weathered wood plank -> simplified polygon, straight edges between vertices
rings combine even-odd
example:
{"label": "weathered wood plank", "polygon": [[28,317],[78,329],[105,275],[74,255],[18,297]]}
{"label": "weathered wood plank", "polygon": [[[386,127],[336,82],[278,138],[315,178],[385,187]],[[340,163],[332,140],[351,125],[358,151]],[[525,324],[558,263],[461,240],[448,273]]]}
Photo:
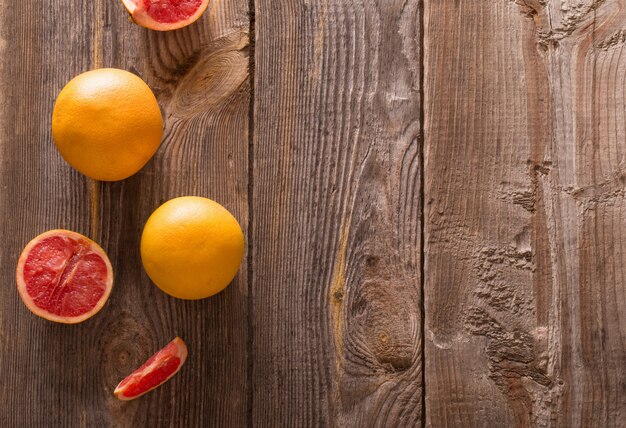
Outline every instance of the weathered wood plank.
{"label": "weathered wood plank", "polygon": [[86,197],[87,183],[79,174],[69,169],[52,144],[50,128],[50,119],[53,101],[65,82],[72,76],[90,67],[91,20],[82,1],[50,1],[49,9],[64,9],[64,15],[73,16],[69,32],[67,19],[41,19],[41,6],[34,3],[10,6],[5,2],[0,7],[0,86],[0,216],[2,220],[0,254],[0,368],[0,426],[35,426],[79,424],[87,414],[96,410],[86,399],[99,393],[98,367],[89,361],[100,359],[100,353],[93,349],[98,338],[92,334],[93,323],[71,327],[47,322],[32,315],[21,302],[15,286],[15,268],[20,251],[30,238],[48,229],[62,227],[85,233],[89,232],[89,205]]}
{"label": "weathered wood plank", "polygon": [[[106,3],[105,15],[111,24],[103,32],[103,65],[133,70],[142,76],[156,92],[166,119],[166,131],[162,146],[152,162],[139,174],[123,182],[102,188],[102,234],[106,241],[116,244],[109,250],[115,261],[120,283],[129,285],[112,297],[112,302],[124,316],[110,317],[102,328],[102,346],[107,358],[104,375],[107,383],[114,383],[131,367],[145,358],[160,345],[159,339],[179,335],[186,340],[190,349],[189,364],[169,389],[158,390],[152,400],[139,401],[129,406],[112,399],[107,399],[106,406],[116,424],[135,425],[144,421],[166,425],[177,421],[186,426],[244,426],[247,420],[246,346],[247,340],[247,269],[244,261],[237,279],[225,292],[205,301],[187,302],[170,298],[151,285],[140,266],[138,247],[141,228],[148,216],[163,200],[182,195],[198,195],[210,197],[226,206],[237,218],[247,234],[248,113],[250,104],[248,69],[248,1],[214,1],[201,21],[181,31],[162,33],[148,31],[128,23],[118,3]],[[133,309],[147,301],[140,313]]]}
{"label": "weathered wood plank", "polygon": [[[49,19],[41,19],[40,8],[28,3],[18,8],[2,8],[2,80],[3,84],[1,164],[2,264],[2,288],[0,292],[0,337],[2,341],[0,392],[4,411],[0,412],[2,426],[210,426],[244,426],[247,422],[246,346],[247,340],[247,271],[245,262],[236,281],[223,294],[201,302],[188,302],[170,298],[151,285],[141,267],[138,248],[141,229],[151,211],[168,198],[189,194],[212,197],[232,211],[247,232],[248,115],[250,100],[248,69],[248,1],[214,1],[206,15],[190,28],[168,33],[149,32],[130,23],[120,2],[96,1],[91,8],[72,0],[54,1],[47,7]],[[67,80],[88,68],[109,66],[131,70],[146,80],[156,93],[166,118],[164,143],[155,158],[140,173],[122,182],[92,184],[65,165],[51,143],[49,119],[55,96]],[[109,253],[116,275],[115,289],[105,309],[93,319],[79,326],[59,326],[34,318],[20,302],[13,284],[14,267],[21,247],[34,235],[52,227],[64,227],[94,236]],[[191,354],[185,369],[164,387],[132,403],[119,403],[111,394],[116,383],[177,333],[187,341]]]}
{"label": "weathered wood plank", "polygon": [[425,2],[425,266],[426,412],[430,426],[619,426],[624,422],[626,372],[625,325],[620,318],[625,306],[623,280],[626,269],[623,235],[626,230],[624,191],[624,113],[623,6],[616,1]]}
{"label": "weathered wood plank", "polygon": [[538,40],[548,48],[544,55],[555,119],[552,125],[553,140],[545,155],[555,166],[539,177],[546,204],[545,220],[552,235],[549,241],[555,248],[551,255],[556,261],[552,266],[554,292],[558,297],[547,316],[555,321],[552,327],[554,341],[561,346],[555,366],[560,372],[562,395],[557,422],[563,426],[589,425],[611,427],[624,427],[626,410],[626,323],[623,316],[626,309],[626,250],[626,157],[624,76],[626,72],[626,48],[623,37],[626,18],[623,0],[586,0],[536,8],[538,29],[542,35]]}
{"label": "weathered wood plank", "polygon": [[256,5],[253,212],[253,259],[252,284],[254,332],[253,421],[256,426],[419,426],[421,417],[420,250],[419,198],[420,180],[419,66],[418,1],[258,1]]}

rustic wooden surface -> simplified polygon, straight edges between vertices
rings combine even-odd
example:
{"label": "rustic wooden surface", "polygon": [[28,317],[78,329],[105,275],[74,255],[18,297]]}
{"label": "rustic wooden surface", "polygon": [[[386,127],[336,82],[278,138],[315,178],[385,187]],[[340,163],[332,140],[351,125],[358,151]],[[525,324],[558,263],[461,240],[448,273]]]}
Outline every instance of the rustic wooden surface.
{"label": "rustic wooden surface", "polygon": [[626,154],[624,78],[626,71],[624,37],[626,18],[623,1],[547,1],[483,2],[426,1],[424,46],[425,176],[425,386],[427,423],[432,426],[505,426],[626,427],[626,200]]}
{"label": "rustic wooden surface", "polygon": [[[624,0],[284,0],[214,0],[202,20],[188,28],[170,33],[154,33],[129,23],[120,1],[53,0],[46,5],[0,1],[0,397],[0,426],[151,426],[247,426],[620,427],[626,425],[626,59],[626,5]],[[66,165],[55,150],[50,136],[50,116],[56,94],[72,76],[97,66],[124,68],[141,75],[155,91],[166,120],[165,141],[154,159],[139,174],[119,183],[92,183]],[[186,194],[206,195],[230,208],[244,228],[249,248],[237,279],[226,291],[206,301],[188,302],[167,297],[152,285],[141,268],[137,245],[144,221],[163,200]],[[107,307],[93,319],[76,326],[53,325],[27,312],[14,287],[14,270],[21,248],[36,234],[58,226],[87,234],[103,244],[114,265],[117,280]],[[187,341],[191,355],[185,368],[165,386],[131,403],[119,403],[111,394],[116,383],[177,334]]]}
{"label": "rustic wooden surface", "polygon": [[[92,4],[76,0],[65,0],[49,3],[47,19],[42,19],[40,6],[33,1],[12,9],[2,7],[2,112],[2,156],[0,213],[3,217],[0,302],[2,351],[0,359],[0,426],[125,426],[205,426],[220,422],[242,427],[247,421],[248,362],[247,263],[243,264],[235,283],[214,299],[193,302],[171,299],[152,285],[142,269],[138,250],[141,230],[150,213],[162,202],[176,196],[192,194],[211,197],[230,209],[248,233],[248,123],[250,102],[249,57],[249,10],[247,0],[214,1],[200,23],[170,34],[151,32],[130,23],[121,2],[97,0]],[[164,113],[166,128],[159,153],[141,172],[124,181],[115,183],[90,183],[64,163],[53,146],[50,134],[50,113],[57,93],[72,76],[94,67],[120,67],[139,74],[153,88]],[[15,261],[24,243],[40,232],[57,226],[92,235],[107,250],[115,270],[115,286],[107,306],[95,318],[77,326],[54,325],[31,315],[19,301],[13,282]],[[185,369],[149,399],[123,403],[114,398],[111,391],[120,380],[176,335],[183,337],[191,351]]]}
{"label": "rustic wooden surface", "polygon": [[347,2],[340,0],[326,2],[256,1],[256,16],[252,249],[253,388],[253,421],[261,426],[316,426],[419,425],[421,416],[420,206],[420,164],[418,1]]}

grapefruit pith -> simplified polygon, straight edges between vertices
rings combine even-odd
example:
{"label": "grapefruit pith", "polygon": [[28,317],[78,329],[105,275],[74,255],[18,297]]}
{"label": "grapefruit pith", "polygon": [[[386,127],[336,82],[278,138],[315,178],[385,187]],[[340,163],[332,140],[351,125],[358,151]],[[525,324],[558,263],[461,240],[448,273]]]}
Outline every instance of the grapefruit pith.
{"label": "grapefruit pith", "polygon": [[170,343],[153,355],[141,366],[119,383],[115,389],[114,394],[118,399],[125,401],[131,400],[145,394],[163,384],[178,372],[186,360],[188,353],[186,345],[180,337],[176,337]]}
{"label": "grapefruit pith", "polygon": [[208,7],[209,0],[121,0],[135,23],[146,28],[159,31],[166,31],[178,29],[187,26],[199,19]]}
{"label": "grapefruit pith", "polygon": [[16,278],[18,292],[24,303],[34,314],[51,321],[71,324],[81,322],[93,316],[104,306],[111,292],[113,283],[113,273],[111,264],[104,250],[97,244],[88,238],[78,233],[59,229],[42,233],[29,242],[22,252],[17,265]]}

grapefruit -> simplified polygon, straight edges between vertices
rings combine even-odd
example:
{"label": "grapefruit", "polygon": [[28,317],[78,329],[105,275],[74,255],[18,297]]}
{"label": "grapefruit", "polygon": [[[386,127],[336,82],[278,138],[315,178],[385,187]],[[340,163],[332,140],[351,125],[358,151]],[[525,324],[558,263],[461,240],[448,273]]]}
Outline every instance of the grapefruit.
{"label": "grapefruit", "polygon": [[188,196],[176,198],[166,202],[154,211],[145,224],[141,239],[140,249],[143,265],[149,277],[161,290],[177,298],[194,300],[209,297],[221,291],[228,286],[235,276],[241,263],[244,252],[244,238],[240,225],[228,210],[215,201],[201,197]]}
{"label": "grapefruit", "polygon": [[64,159],[73,167],[85,175],[95,180],[110,181],[122,180],[138,172],[151,158],[160,146],[163,130],[163,121],[158,103],[152,91],[144,81],[133,73],[117,69],[106,68],[89,71],[76,76],[62,89],[57,98],[52,115],[52,132],[55,144]]}
{"label": "grapefruit", "polygon": [[78,233],[66,230],[51,230],[36,237],[27,244],[20,256],[17,267],[16,278],[18,292],[24,303],[34,314],[51,321],[70,324],[82,322],[96,314],[105,304],[110,294],[113,283],[113,273],[110,261],[102,248],[88,238]]}
{"label": "grapefruit", "polygon": [[114,394],[118,399],[125,401],[134,399],[156,388],[174,376],[180,369],[186,360],[188,353],[186,345],[181,338],[177,337],[148,359],[144,364],[119,383],[115,389]]}
{"label": "grapefruit", "polygon": [[166,31],[178,29],[187,26],[199,19],[208,7],[209,0],[121,0],[135,23],[146,28],[159,31]]}

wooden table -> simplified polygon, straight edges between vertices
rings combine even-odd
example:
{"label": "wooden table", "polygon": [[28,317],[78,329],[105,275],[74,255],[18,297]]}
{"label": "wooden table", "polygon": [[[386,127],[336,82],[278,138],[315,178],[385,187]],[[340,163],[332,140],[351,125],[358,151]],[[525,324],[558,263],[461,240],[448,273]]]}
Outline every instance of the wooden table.
{"label": "wooden table", "polygon": [[[54,0],[47,2],[0,0],[0,343],[0,426],[175,427],[389,426],[398,427],[626,426],[626,0],[598,0],[214,0],[204,18],[189,28],[169,33],[149,32],[130,23],[119,0]],[[139,174],[119,183],[92,183],[65,164],[50,139],[50,115],[56,95],[73,75],[98,67],[119,67],[141,75],[155,91],[167,122],[159,153]],[[150,212],[170,197],[193,194],[214,198],[233,212],[244,228],[248,249],[238,277],[225,292],[204,301],[183,301],[168,297],[151,284],[141,267],[138,248],[141,229]],[[20,301],[14,285],[14,270],[21,248],[35,235],[51,228],[66,228],[90,235],[107,249],[117,275],[114,290],[106,308],[91,320],[76,326],[53,324],[33,316]],[[177,334],[188,342],[191,357],[181,373],[165,386],[131,403],[118,402],[111,393],[116,383]]]}

